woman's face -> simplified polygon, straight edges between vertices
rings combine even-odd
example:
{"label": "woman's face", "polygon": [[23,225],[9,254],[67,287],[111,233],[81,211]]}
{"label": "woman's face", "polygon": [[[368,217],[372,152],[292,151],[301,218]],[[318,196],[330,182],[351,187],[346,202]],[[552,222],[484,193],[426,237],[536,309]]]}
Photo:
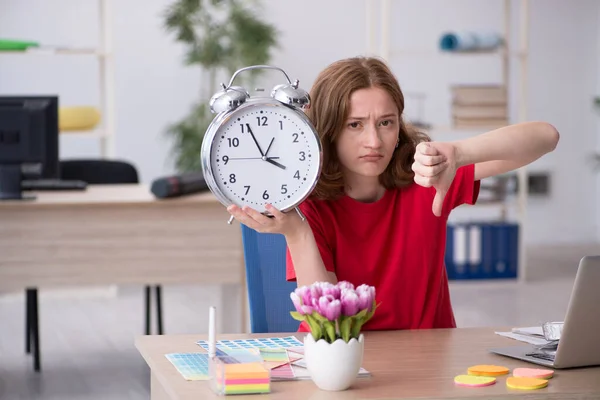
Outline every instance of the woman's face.
{"label": "woman's face", "polygon": [[336,149],[345,179],[372,177],[377,177],[385,171],[391,159],[397,143],[399,131],[399,112],[391,96],[383,89],[376,87],[357,90],[351,95],[349,113],[343,129],[336,142]]}

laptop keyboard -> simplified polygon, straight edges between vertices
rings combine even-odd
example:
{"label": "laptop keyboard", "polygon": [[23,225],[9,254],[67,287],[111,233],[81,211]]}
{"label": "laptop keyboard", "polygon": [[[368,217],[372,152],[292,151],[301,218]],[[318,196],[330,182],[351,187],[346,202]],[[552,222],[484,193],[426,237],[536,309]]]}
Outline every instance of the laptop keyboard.
{"label": "laptop keyboard", "polygon": [[538,352],[534,352],[530,353],[527,353],[526,356],[528,356],[546,360],[553,362],[555,359],[555,355],[550,353]]}

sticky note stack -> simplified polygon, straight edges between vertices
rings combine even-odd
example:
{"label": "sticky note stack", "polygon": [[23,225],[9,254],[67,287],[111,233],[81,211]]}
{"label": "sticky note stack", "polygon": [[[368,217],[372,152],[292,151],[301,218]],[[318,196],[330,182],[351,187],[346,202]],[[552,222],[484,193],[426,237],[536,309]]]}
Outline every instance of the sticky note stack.
{"label": "sticky note stack", "polygon": [[[497,377],[509,374],[510,370],[506,367],[494,365],[475,365],[468,368],[468,374],[455,376],[454,381],[456,385],[468,387],[481,387],[495,384]],[[544,388],[548,386],[548,379],[552,378],[554,374],[554,370],[545,369],[523,368],[516,368],[513,372],[513,376],[506,378],[506,386],[511,389],[532,390]]]}
{"label": "sticky note stack", "polygon": [[532,390],[544,388],[548,386],[548,380],[544,379],[535,378],[513,377],[508,377],[506,383],[507,387],[515,389]]}
{"label": "sticky note stack", "polygon": [[509,369],[505,367],[501,366],[491,365],[476,365],[468,368],[468,374],[478,376],[486,376],[490,377],[504,375],[509,373]]}
{"label": "sticky note stack", "polygon": [[218,378],[223,379],[219,383],[219,387],[221,392],[226,395],[231,394],[245,394],[270,393],[270,372],[262,364],[258,363],[245,363],[227,364],[223,366],[223,374]]}

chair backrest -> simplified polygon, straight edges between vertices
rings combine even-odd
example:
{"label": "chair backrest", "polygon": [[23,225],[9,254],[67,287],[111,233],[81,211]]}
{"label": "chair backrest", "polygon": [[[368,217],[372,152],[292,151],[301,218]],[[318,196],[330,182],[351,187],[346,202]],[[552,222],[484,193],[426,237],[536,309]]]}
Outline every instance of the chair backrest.
{"label": "chair backrest", "polygon": [[74,160],[62,160],[60,163],[60,176],[62,180],[81,180],[91,184],[132,184],[139,183],[139,178],[137,170],[133,165],[125,161],[96,159],[78,159]]}
{"label": "chair backrest", "polygon": [[296,282],[286,282],[286,243],[283,235],[275,234],[259,233],[241,223],[243,247],[246,270],[247,287],[249,299],[251,327],[252,333],[293,332],[297,331],[300,323],[292,318],[290,314],[294,307],[289,295],[297,286]]}

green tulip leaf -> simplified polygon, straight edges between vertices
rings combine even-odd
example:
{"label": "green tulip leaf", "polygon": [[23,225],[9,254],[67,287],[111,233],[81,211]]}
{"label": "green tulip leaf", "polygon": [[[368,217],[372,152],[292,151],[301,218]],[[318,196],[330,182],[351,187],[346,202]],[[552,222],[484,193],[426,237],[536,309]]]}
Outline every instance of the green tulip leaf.
{"label": "green tulip leaf", "polygon": [[311,333],[315,341],[318,341],[323,335],[322,331],[321,324],[314,320],[311,316],[307,315],[306,316],[306,320],[310,327],[311,331]]}
{"label": "green tulip leaf", "polygon": [[333,323],[329,322],[328,322],[324,324],[325,329],[327,333],[329,343],[333,343],[336,339],[336,333],[335,328]]}
{"label": "green tulip leaf", "polygon": [[340,325],[340,331],[342,338],[347,343],[350,339],[351,330],[352,322],[352,318],[343,318],[343,319]]}
{"label": "green tulip leaf", "polygon": [[359,312],[359,313],[354,316],[354,318],[359,319],[364,319],[368,312],[368,309],[364,309]]}
{"label": "green tulip leaf", "polygon": [[305,316],[296,311],[291,311],[290,314],[292,317],[293,318],[298,321],[305,321]]}
{"label": "green tulip leaf", "polygon": [[363,323],[361,320],[355,320],[355,322],[352,326],[351,331],[351,337],[358,339]]}
{"label": "green tulip leaf", "polygon": [[310,316],[314,318],[321,323],[325,323],[328,322],[328,319],[321,315],[317,312],[313,312]]}

